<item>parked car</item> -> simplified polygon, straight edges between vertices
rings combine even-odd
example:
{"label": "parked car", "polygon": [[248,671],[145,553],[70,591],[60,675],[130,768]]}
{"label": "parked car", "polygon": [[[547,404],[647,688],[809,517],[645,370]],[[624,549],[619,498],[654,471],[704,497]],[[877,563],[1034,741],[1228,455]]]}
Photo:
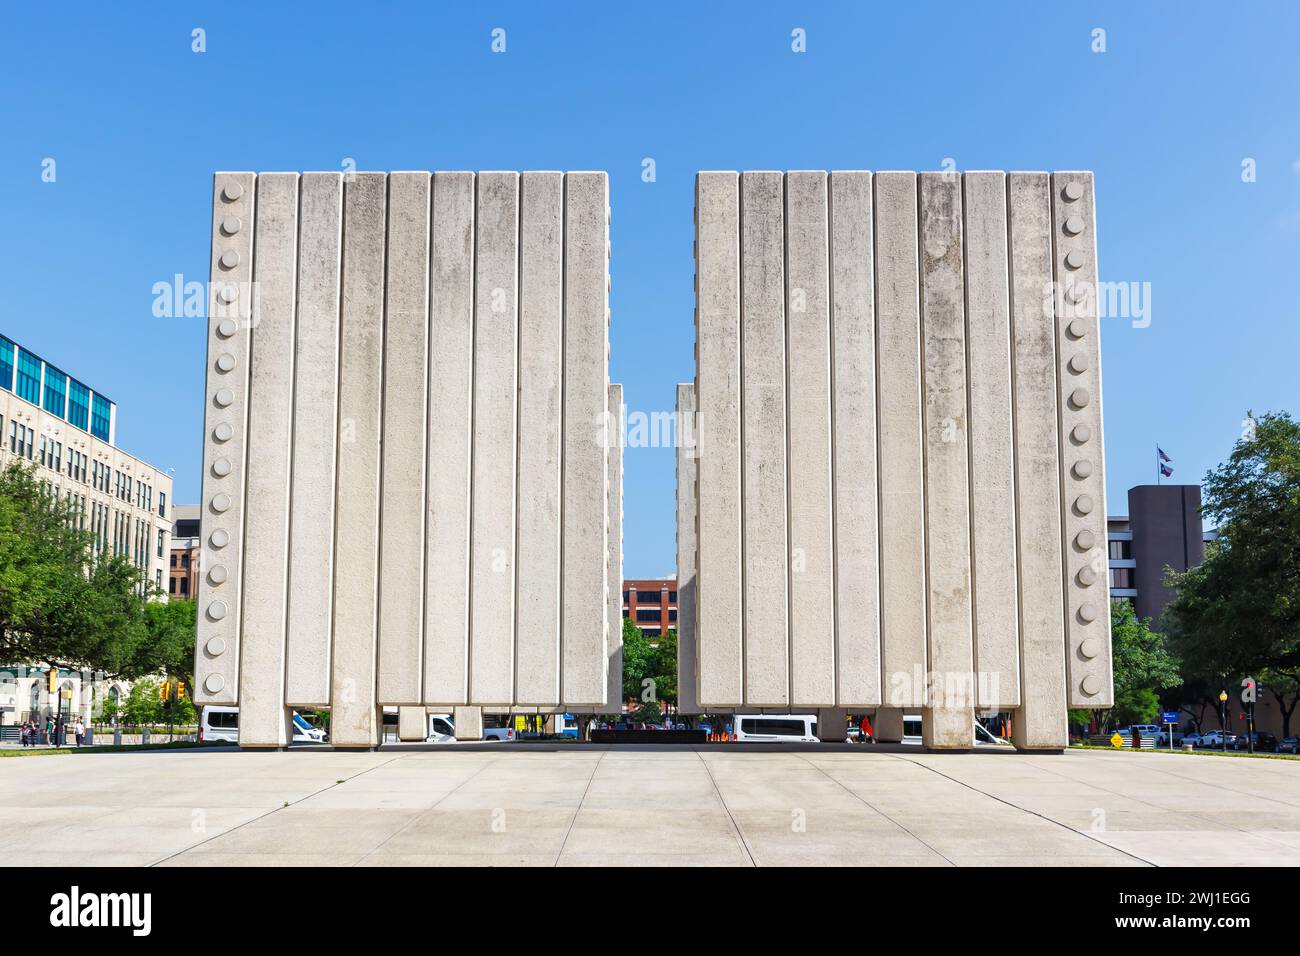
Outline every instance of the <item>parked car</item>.
{"label": "parked car", "polygon": [[1176,728],[1171,731],[1167,728],[1160,731],[1157,735],[1157,745],[1167,748],[1171,746],[1177,747],[1183,744],[1186,738],[1182,731]]}
{"label": "parked car", "polygon": [[1163,729],[1160,725],[1150,724],[1137,724],[1119,730],[1118,732],[1127,740],[1132,738],[1134,731],[1136,731],[1143,737],[1158,737],[1162,733]]}
{"label": "parked car", "polygon": [[1236,740],[1236,735],[1220,730],[1213,730],[1201,735],[1199,746],[1204,748],[1219,749],[1230,748]]}
{"label": "parked car", "polygon": [[1182,744],[1194,747],[1202,747],[1203,736],[1202,734],[1193,732],[1193,733],[1183,735]]}
{"label": "parked car", "polygon": [[1296,754],[1300,754],[1300,737],[1292,736],[1287,736],[1278,742],[1277,753]]}
{"label": "parked car", "polygon": [[1278,744],[1277,738],[1269,733],[1256,731],[1241,735],[1232,743],[1232,749],[1239,751],[1247,751],[1251,749],[1251,743],[1253,737],[1253,752],[1275,752]]}

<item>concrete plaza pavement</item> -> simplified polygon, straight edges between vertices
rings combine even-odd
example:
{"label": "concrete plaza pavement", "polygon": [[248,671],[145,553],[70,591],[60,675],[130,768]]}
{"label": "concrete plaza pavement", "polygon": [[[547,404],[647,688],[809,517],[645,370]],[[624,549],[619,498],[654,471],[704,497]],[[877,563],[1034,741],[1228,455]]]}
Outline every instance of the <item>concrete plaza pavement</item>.
{"label": "concrete plaza pavement", "polygon": [[81,754],[0,759],[0,858],[6,866],[75,865],[726,865],[1300,865],[1300,761],[1091,751],[1026,756],[998,748],[966,754],[928,754],[915,747],[826,745],[784,749],[723,745],[664,747],[495,745],[385,749],[374,752],[204,750]]}

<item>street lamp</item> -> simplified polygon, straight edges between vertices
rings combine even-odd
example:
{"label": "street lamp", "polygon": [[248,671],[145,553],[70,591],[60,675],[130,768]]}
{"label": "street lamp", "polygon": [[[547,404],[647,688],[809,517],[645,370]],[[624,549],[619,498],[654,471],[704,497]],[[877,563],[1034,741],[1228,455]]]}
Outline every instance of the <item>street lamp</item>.
{"label": "street lamp", "polygon": [[1221,690],[1219,697],[1221,708],[1221,744],[1222,750],[1226,752],[1226,703],[1228,696],[1226,690]]}

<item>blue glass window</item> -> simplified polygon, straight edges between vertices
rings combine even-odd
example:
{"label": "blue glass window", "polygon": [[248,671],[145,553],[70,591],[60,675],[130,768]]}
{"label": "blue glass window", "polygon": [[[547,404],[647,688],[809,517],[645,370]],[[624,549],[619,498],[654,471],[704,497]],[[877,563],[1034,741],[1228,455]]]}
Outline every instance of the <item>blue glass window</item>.
{"label": "blue glass window", "polygon": [[40,405],[41,360],[35,356],[22,349],[18,349],[18,365],[17,386],[16,390],[19,396],[35,405]]}
{"label": "blue glass window", "polygon": [[57,415],[61,418],[66,418],[66,396],[68,376],[48,365],[46,371],[43,408],[47,411]]}
{"label": "blue glass window", "polygon": [[92,409],[91,434],[95,437],[105,441],[109,440],[111,413],[111,402],[95,393],[92,397]]}
{"label": "blue glass window", "polygon": [[90,390],[83,385],[74,378],[68,382],[68,420],[83,431],[90,431]]}
{"label": "blue glass window", "polygon": [[15,347],[13,343],[6,339],[0,337],[0,387],[12,391],[13,385]]}

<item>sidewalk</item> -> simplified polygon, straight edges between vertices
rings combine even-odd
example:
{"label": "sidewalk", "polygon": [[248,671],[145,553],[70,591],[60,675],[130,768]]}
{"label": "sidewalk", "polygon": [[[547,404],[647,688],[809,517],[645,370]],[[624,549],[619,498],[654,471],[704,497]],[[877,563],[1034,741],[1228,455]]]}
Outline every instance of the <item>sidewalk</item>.
{"label": "sidewalk", "polygon": [[793,751],[715,748],[520,748],[505,746],[339,753],[316,749],[283,752],[193,751],[90,754],[74,759],[5,760],[0,780],[0,851],[10,866],[41,865],[55,855],[66,865],[166,865],[657,864],[785,865],[1300,865],[1300,763],[1082,751],[1031,757],[1002,750],[959,755],[834,746]]}

